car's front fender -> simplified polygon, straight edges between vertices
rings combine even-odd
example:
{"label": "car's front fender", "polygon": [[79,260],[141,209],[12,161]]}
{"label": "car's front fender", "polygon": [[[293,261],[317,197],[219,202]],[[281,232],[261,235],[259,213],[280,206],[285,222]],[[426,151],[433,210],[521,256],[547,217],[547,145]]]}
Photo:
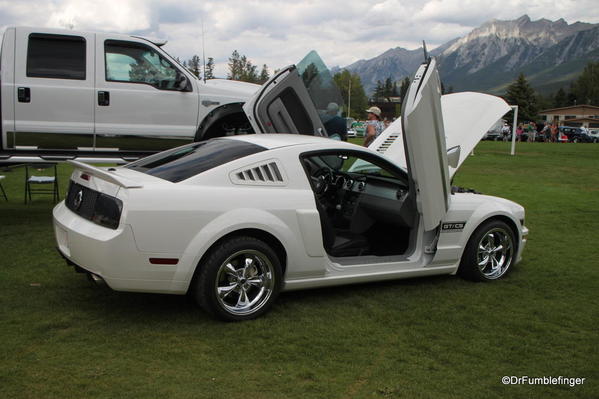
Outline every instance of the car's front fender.
{"label": "car's front fender", "polygon": [[442,223],[435,255],[431,265],[455,263],[458,265],[468,241],[476,229],[487,220],[494,218],[504,218],[515,228],[516,244],[520,243],[522,239],[522,226],[520,220],[524,218],[524,211],[521,206],[511,201],[496,197],[473,194],[459,194],[453,195],[451,205]]}

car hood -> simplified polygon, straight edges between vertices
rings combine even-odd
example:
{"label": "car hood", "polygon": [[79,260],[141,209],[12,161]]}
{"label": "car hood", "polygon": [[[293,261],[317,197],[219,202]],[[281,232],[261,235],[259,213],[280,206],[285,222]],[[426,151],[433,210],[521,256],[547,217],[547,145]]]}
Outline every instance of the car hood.
{"label": "car hood", "polygon": [[[485,134],[504,114],[510,110],[510,106],[502,99],[491,95],[473,92],[464,92],[440,96],[447,152],[459,146],[459,157],[456,163],[449,166],[449,175],[453,176]],[[400,166],[407,168],[403,137],[402,122],[399,118],[389,126],[369,147],[391,159]]]}

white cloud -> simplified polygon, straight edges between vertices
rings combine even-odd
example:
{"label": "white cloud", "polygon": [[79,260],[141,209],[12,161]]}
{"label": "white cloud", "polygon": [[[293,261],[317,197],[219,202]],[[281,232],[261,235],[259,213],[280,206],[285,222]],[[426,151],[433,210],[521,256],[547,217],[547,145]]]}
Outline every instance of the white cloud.
{"label": "white cloud", "polygon": [[105,0],[101,2],[78,0],[0,0],[0,29],[4,29],[8,24],[53,27],[72,27],[79,30],[94,30],[141,34],[169,39],[166,51],[183,59],[202,53],[202,21],[204,25],[206,56],[213,56],[217,63],[217,75],[225,76],[227,58],[235,48],[258,65],[267,64],[272,70],[298,61],[312,49],[317,50],[328,65],[346,65],[360,59],[373,57],[392,47],[417,48],[425,39],[430,48],[462,35],[490,19],[515,19],[527,13],[532,19],[546,18],[554,20],[562,17],[568,21],[599,22],[599,14],[588,12],[596,8],[596,0],[398,0],[358,1],[354,0],[304,1],[248,0]]}

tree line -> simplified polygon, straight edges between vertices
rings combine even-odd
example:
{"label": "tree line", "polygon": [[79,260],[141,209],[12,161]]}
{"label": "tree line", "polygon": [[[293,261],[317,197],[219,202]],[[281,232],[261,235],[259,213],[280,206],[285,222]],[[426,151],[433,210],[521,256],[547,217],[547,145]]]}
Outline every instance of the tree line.
{"label": "tree line", "polygon": [[566,89],[562,87],[555,92],[547,95],[542,95],[536,92],[528,82],[524,74],[520,74],[516,80],[511,84],[507,88],[504,98],[509,104],[518,104],[518,114],[520,120],[529,121],[535,121],[538,117],[539,111],[543,109],[564,107],[585,104],[599,106],[599,62],[589,62],[585,67],[581,75]]}

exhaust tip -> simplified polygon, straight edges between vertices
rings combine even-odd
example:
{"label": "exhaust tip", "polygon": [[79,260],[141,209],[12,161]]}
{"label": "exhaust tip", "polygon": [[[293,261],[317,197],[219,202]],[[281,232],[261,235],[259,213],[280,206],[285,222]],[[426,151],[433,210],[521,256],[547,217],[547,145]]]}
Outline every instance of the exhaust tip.
{"label": "exhaust tip", "polygon": [[93,273],[88,273],[88,278],[94,285],[101,286],[106,286],[106,284],[105,280],[101,277]]}

